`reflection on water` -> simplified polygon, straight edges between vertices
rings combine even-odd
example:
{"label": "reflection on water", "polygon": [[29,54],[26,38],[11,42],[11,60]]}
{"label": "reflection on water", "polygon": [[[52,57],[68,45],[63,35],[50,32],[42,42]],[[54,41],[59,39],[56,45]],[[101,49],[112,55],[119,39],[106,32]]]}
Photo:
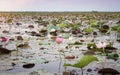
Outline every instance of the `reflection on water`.
{"label": "reflection on water", "polygon": [[22,73],[24,72],[25,74],[27,72],[32,73],[36,72],[40,74],[45,74],[46,73],[58,75],[75,75],[76,74],[77,75],[78,71],[80,74],[80,69],[72,67],[65,67],[63,66],[64,62],[62,61],[58,61],[54,62],[50,62],[45,64],[35,64],[35,66],[31,68],[23,68],[22,64],[17,64],[12,68],[1,72],[14,73],[14,74],[17,73],[23,72]]}

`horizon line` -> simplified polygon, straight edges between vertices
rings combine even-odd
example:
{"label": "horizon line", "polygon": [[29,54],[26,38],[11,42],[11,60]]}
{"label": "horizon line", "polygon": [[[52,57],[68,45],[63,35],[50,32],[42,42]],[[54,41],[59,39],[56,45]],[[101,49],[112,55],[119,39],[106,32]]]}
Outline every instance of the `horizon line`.
{"label": "horizon line", "polygon": [[99,11],[95,10],[89,11],[35,11],[23,10],[22,11],[18,10],[19,11],[0,11],[1,12],[120,12],[120,11]]}

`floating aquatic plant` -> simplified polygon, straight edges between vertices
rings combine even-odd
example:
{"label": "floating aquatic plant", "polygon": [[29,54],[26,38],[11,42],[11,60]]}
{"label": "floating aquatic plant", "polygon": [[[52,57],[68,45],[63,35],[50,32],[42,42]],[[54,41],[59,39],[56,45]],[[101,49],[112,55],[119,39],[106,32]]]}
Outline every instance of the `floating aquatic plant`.
{"label": "floating aquatic plant", "polygon": [[107,58],[110,59],[117,60],[119,57],[120,56],[116,53],[108,53]]}
{"label": "floating aquatic plant", "polygon": [[94,51],[98,51],[103,52],[103,47],[105,52],[110,52],[108,51],[114,48],[115,49],[117,48],[112,47],[111,43],[108,44],[100,42],[98,43],[88,43],[87,46],[88,49]]}
{"label": "floating aquatic plant", "polygon": [[94,61],[98,61],[97,57],[95,57],[91,55],[84,55],[81,59],[74,64],[64,64],[64,66],[70,66],[74,67],[81,68],[82,74],[80,75],[83,75],[83,68],[89,64]]}
{"label": "floating aquatic plant", "polygon": [[64,66],[71,66],[79,68],[82,68],[86,66],[90,63],[94,61],[98,61],[97,57],[90,55],[84,55],[77,63],[73,64],[64,64]]}
{"label": "floating aquatic plant", "polygon": [[88,33],[94,32],[92,31],[95,29],[92,28],[85,28],[85,32]]}

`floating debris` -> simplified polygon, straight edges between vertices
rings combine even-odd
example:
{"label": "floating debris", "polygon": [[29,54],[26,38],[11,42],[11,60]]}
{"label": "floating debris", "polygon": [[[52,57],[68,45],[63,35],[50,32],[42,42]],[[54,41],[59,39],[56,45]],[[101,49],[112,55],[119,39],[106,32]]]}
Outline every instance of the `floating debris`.
{"label": "floating debris", "polygon": [[23,68],[32,68],[36,65],[33,63],[26,63],[28,64],[25,64],[24,63]]}
{"label": "floating debris", "polygon": [[73,55],[71,56],[66,56],[65,59],[75,59],[75,56]]}
{"label": "floating debris", "polygon": [[110,75],[116,75],[120,74],[119,72],[111,68],[103,68],[105,69],[100,69],[99,72],[100,74],[104,75],[108,74],[107,75],[109,74]]}
{"label": "floating debris", "polygon": [[5,48],[1,48],[0,46],[0,54],[7,54],[12,53],[10,52],[12,51]]}
{"label": "floating debris", "polygon": [[92,69],[89,68],[88,70],[87,68],[87,72],[92,72]]}
{"label": "floating debris", "polygon": [[25,49],[27,48],[31,48],[30,47],[26,42],[25,44],[21,44],[16,47],[20,48]]}

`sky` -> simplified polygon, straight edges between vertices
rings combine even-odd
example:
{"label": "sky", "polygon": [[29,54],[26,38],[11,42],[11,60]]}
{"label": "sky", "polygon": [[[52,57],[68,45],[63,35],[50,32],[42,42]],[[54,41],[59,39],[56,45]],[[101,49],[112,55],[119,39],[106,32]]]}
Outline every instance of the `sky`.
{"label": "sky", "polygon": [[120,11],[120,0],[0,0],[0,11]]}

